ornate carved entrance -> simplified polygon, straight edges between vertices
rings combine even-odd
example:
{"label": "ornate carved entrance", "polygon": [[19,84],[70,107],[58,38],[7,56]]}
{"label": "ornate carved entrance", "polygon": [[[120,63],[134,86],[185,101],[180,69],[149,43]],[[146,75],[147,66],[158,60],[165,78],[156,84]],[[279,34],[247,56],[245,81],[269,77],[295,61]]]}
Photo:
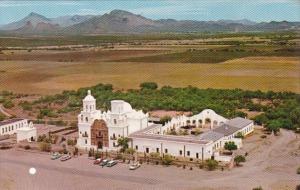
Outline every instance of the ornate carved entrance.
{"label": "ornate carved entrance", "polygon": [[107,147],[109,146],[108,135],[108,129],[106,124],[104,120],[95,120],[92,126],[91,127],[91,144],[96,146],[100,149],[104,148],[102,147]]}

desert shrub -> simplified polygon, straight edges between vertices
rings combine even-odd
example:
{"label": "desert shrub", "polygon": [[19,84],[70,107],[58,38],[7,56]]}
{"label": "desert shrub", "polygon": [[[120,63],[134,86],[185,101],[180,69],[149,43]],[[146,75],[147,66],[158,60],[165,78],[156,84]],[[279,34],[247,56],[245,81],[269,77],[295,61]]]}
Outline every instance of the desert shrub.
{"label": "desert shrub", "polygon": [[244,138],[244,134],[243,136],[242,132],[238,132],[234,137],[236,138],[240,138],[243,139]]}
{"label": "desert shrub", "polygon": [[165,154],[162,159],[162,164],[165,165],[170,165],[173,161],[173,157],[171,155],[167,154]]}
{"label": "desert shrub", "polygon": [[14,105],[12,101],[11,100],[7,100],[3,102],[3,106],[8,109],[10,109],[10,108],[14,107]]}
{"label": "desert shrub", "polygon": [[40,150],[46,152],[50,152],[51,150],[51,144],[46,142],[40,142],[39,145]]}
{"label": "desert shrub", "polygon": [[153,82],[143,82],[145,83],[141,83],[140,86],[141,90],[149,89],[150,90],[156,90],[158,87],[157,83]]}
{"label": "desert shrub", "polygon": [[31,149],[30,145],[26,145],[25,144],[24,149],[27,150]]}
{"label": "desert shrub", "polygon": [[237,150],[237,145],[232,141],[228,141],[230,142],[225,142],[224,148],[227,150],[232,151],[233,150]]}
{"label": "desert shrub", "polygon": [[68,145],[72,146],[76,145],[75,144],[74,140],[70,139],[68,139],[67,142]]}
{"label": "desert shrub", "polygon": [[151,152],[150,155],[150,157],[155,158],[159,158],[160,157],[160,153],[156,152]]}
{"label": "desert shrub", "polygon": [[236,157],[235,155],[234,162],[235,162],[237,166],[239,166],[241,162],[245,162],[246,160],[245,156],[241,155],[237,155]]}
{"label": "desert shrub", "polygon": [[207,160],[206,160],[205,164],[208,170],[211,171],[216,169],[218,165],[218,162],[215,160],[209,159]]}
{"label": "desert shrub", "polygon": [[135,149],[131,148],[127,148],[125,151],[126,154],[130,154],[133,155],[135,153]]}

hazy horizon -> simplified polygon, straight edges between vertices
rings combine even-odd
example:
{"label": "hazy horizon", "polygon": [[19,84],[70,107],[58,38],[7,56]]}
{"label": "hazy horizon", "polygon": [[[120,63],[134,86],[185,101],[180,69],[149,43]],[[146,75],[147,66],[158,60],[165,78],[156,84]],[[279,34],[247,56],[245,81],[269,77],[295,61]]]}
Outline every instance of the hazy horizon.
{"label": "hazy horizon", "polygon": [[0,1],[0,23],[1,25],[17,21],[23,18],[32,12],[42,15],[48,18],[52,18],[69,15],[102,15],[116,9],[128,11],[152,19],[165,19],[188,20],[208,21],[227,20],[240,20],[245,19],[257,22],[284,21],[300,21],[300,3],[296,0],[254,0],[249,2],[234,0],[217,0],[212,2],[207,0],[190,0],[182,2],[175,0],[158,0],[148,1],[126,0],[96,1],[59,1],[54,0],[50,1]]}

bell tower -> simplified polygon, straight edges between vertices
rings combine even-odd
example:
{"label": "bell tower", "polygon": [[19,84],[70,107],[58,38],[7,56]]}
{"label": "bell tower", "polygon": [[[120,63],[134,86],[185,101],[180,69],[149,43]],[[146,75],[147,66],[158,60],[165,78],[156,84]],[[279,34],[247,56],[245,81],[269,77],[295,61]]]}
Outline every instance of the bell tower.
{"label": "bell tower", "polygon": [[91,91],[89,90],[88,89],[87,95],[83,100],[83,110],[79,119],[82,121],[80,122],[87,122],[85,123],[93,122],[92,119],[93,116],[96,111],[96,99],[91,95]]}

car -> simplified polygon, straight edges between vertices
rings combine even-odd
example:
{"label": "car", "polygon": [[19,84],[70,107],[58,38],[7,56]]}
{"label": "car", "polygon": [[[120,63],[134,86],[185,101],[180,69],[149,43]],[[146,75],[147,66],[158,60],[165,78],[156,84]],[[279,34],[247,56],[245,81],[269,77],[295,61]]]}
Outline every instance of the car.
{"label": "car", "polygon": [[107,167],[111,167],[117,164],[117,162],[113,160],[109,161],[106,165]]}
{"label": "car", "polygon": [[63,156],[62,156],[60,160],[62,161],[66,161],[72,158],[71,157],[70,155],[65,155]]}
{"label": "car", "polygon": [[136,163],[134,163],[129,166],[129,170],[135,170],[141,166],[141,163],[140,165],[137,161]]}
{"label": "car", "polygon": [[104,159],[106,160],[102,160],[102,161],[99,165],[103,167],[103,166],[108,165],[106,164],[110,161],[108,160]]}
{"label": "car", "polygon": [[61,154],[60,154],[56,152],[51,155],[51,160],[55,160],[60,158],[61,156]]}
{"label": "car", "polygon": [[101,158],[99,158],[94,161],[94,165],[97,165],[101,163],[103,159]]}

